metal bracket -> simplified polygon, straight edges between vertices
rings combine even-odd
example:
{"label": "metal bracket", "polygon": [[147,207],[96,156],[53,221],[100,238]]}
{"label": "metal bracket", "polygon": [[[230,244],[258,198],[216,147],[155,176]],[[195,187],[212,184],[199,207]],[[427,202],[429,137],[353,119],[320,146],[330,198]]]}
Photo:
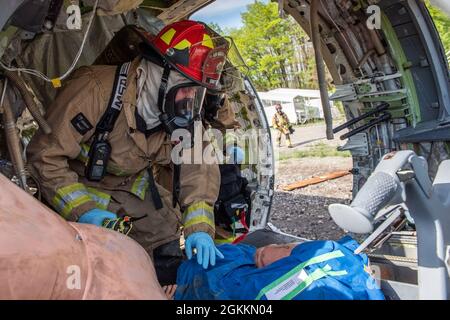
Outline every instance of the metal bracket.
{"label": "metal bracket", "polygon": [[410,158],[410,163],[415,173],[415,178],[420,187],[424,193],[427,197],[427,198],[431,198],[432,192],[432,183],[429,177],[428,172],[428,166],[426,160],[422,157],[414,156]]}
{"label": "metal bracket", "polygon": [[350,137],[345,145],[337,148],[338,151],[350,151],[353,156],[365,156],[369,155],[369,148],[368,144],[367,133],[362,132]]}
{"label": "metal bracket", "polygon": [[[359,254],[360,253],[364,250],[371,244],[393,223],[403,214],[403,213],[400,206],[393,208],[393,213],[370,235],[364,241],[354,252],[355,254]],[[386,239],[387,241],[387,236]]]}

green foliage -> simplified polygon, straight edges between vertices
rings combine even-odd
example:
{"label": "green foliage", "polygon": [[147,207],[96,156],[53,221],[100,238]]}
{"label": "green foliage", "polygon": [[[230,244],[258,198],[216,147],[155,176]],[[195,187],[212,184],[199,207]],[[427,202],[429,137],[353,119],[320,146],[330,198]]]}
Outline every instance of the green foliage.
{"label": "green foliage", "polygon": [[[250,76],[258,90],[268,90],[280,87],[309,88],[317,88],[315,72],[314,55],[306,34],[292,18],[281,19],[278,14],[278,5],[273,2],[265,3],[260,1],[256,1],[247,6],[247,12],[242,14],[243,28],[237,29],[225,30],[225,33],[232,37],[250,71]],[[210,26],[217,31],[217,26]]]}
{"label": "green foliage", "polygon": [[216,23],[212,22],[208,24],[209,27],[216,32],[221,35],[223,35],[225,33],[224,30]]}
{"label": "green foliage", "polygon": [[[218,33],[231,36],[234,40],[236,45],[249,69],[249,75],[259,92],[281,87],[318,89],[318,84],[313,49],[309,38],[299,25],[290,16],[286,19],[281,19],[278,14],[278,5],[274,2],[265,3],[261,1],[255,0],[255,2],[247,6],[247,11],[241,14],[243,25],[240,29],[228,29],[222,30],[219,25],[213,23],[209,25]],[[430,5],[429,0],[425,0],[431,16],[441,37],[445,52],[450,53],[450,18],[438,9]],[[328,76],[330,83],[332,78]]]}
{"label": "green foliage", "polygon": [[323,142],[320,142],[307,148],[302,150],[297,150],[289,152],[279,154],[278,160],[282,161],[283,160],[303,158],[314,157],[318,158],[333,157],[351,157],[350,152],[346,151],[339,151],[333,146],[327,144]]}
{"label": "green foliage", "polygon": [[444,13],[439,9],[435,7],[430,4],[429,0],[426,0],[425,2],[428,8],[430,14],[439,33],[445,52],[448,53],[450,52],[450,18]]}

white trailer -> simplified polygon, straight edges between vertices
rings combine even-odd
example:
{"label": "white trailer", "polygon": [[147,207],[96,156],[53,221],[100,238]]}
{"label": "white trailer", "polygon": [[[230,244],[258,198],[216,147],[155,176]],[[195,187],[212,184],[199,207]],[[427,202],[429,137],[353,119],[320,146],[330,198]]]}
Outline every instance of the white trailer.
{"label": "white trailer", "polygon": [[[264,106],[264,110],[270,123],[275,111],[275,104],[281,104],[291,123],[299,124],[310,120],[323,118],[323,113],[321,105],[320,92],[319,90],[305,89],[299,89],[281,88],[263,92],[257,92]],[[333,109],[333,104],[331,101],[331,105]],[[334,111],[332,115],[336,114]]]}

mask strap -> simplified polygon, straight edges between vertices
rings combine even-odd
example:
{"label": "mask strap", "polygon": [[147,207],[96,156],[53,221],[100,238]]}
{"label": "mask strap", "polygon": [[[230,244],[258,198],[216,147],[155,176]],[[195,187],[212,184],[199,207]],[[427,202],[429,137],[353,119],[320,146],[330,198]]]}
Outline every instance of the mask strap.
{"label": "mask strap", "polygon": [[170,73],[170,66],[166,63],[165,63],[160,85],[158,95],[158,99],[157,104],[159,109],[163,114],[166,110],[163,110],[163,105],[168,84],[168,81]]}

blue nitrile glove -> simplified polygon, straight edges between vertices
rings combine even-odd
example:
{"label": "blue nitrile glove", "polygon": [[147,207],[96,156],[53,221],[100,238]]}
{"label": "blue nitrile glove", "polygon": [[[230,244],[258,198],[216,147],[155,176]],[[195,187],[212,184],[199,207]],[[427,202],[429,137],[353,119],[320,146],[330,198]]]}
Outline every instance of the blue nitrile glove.
{"label": "blue nitrile glove", "polygon": [[231,145],[227,147],[226,152],[230,159],[229,163],[235,164],[239,164],[243,163],[245,156],[244,151],[239,147]]}
{"label": "blue nitrile glove", "polygon": [[204,269],[207,269],[208,265],[214,266],[216,261],[216,255],[222,259],[224,258],[223,254],[217,249],[211,236],[205,232],[196,232],[187,237],[185,244],[185,248],[188,259],[192,259],[192,249],[196,247],[197,253],[197,260],[198,264],[202,265]]}
{"label": "blue nitrile glove", "polygon": [[105,210],[97,209],[98,208],[88,211],[81,216],[78,221],[79,223],[83,223],[96,225],[101,227],[104,220],[107,219],[117,219],[117,215],[111,212]]}

